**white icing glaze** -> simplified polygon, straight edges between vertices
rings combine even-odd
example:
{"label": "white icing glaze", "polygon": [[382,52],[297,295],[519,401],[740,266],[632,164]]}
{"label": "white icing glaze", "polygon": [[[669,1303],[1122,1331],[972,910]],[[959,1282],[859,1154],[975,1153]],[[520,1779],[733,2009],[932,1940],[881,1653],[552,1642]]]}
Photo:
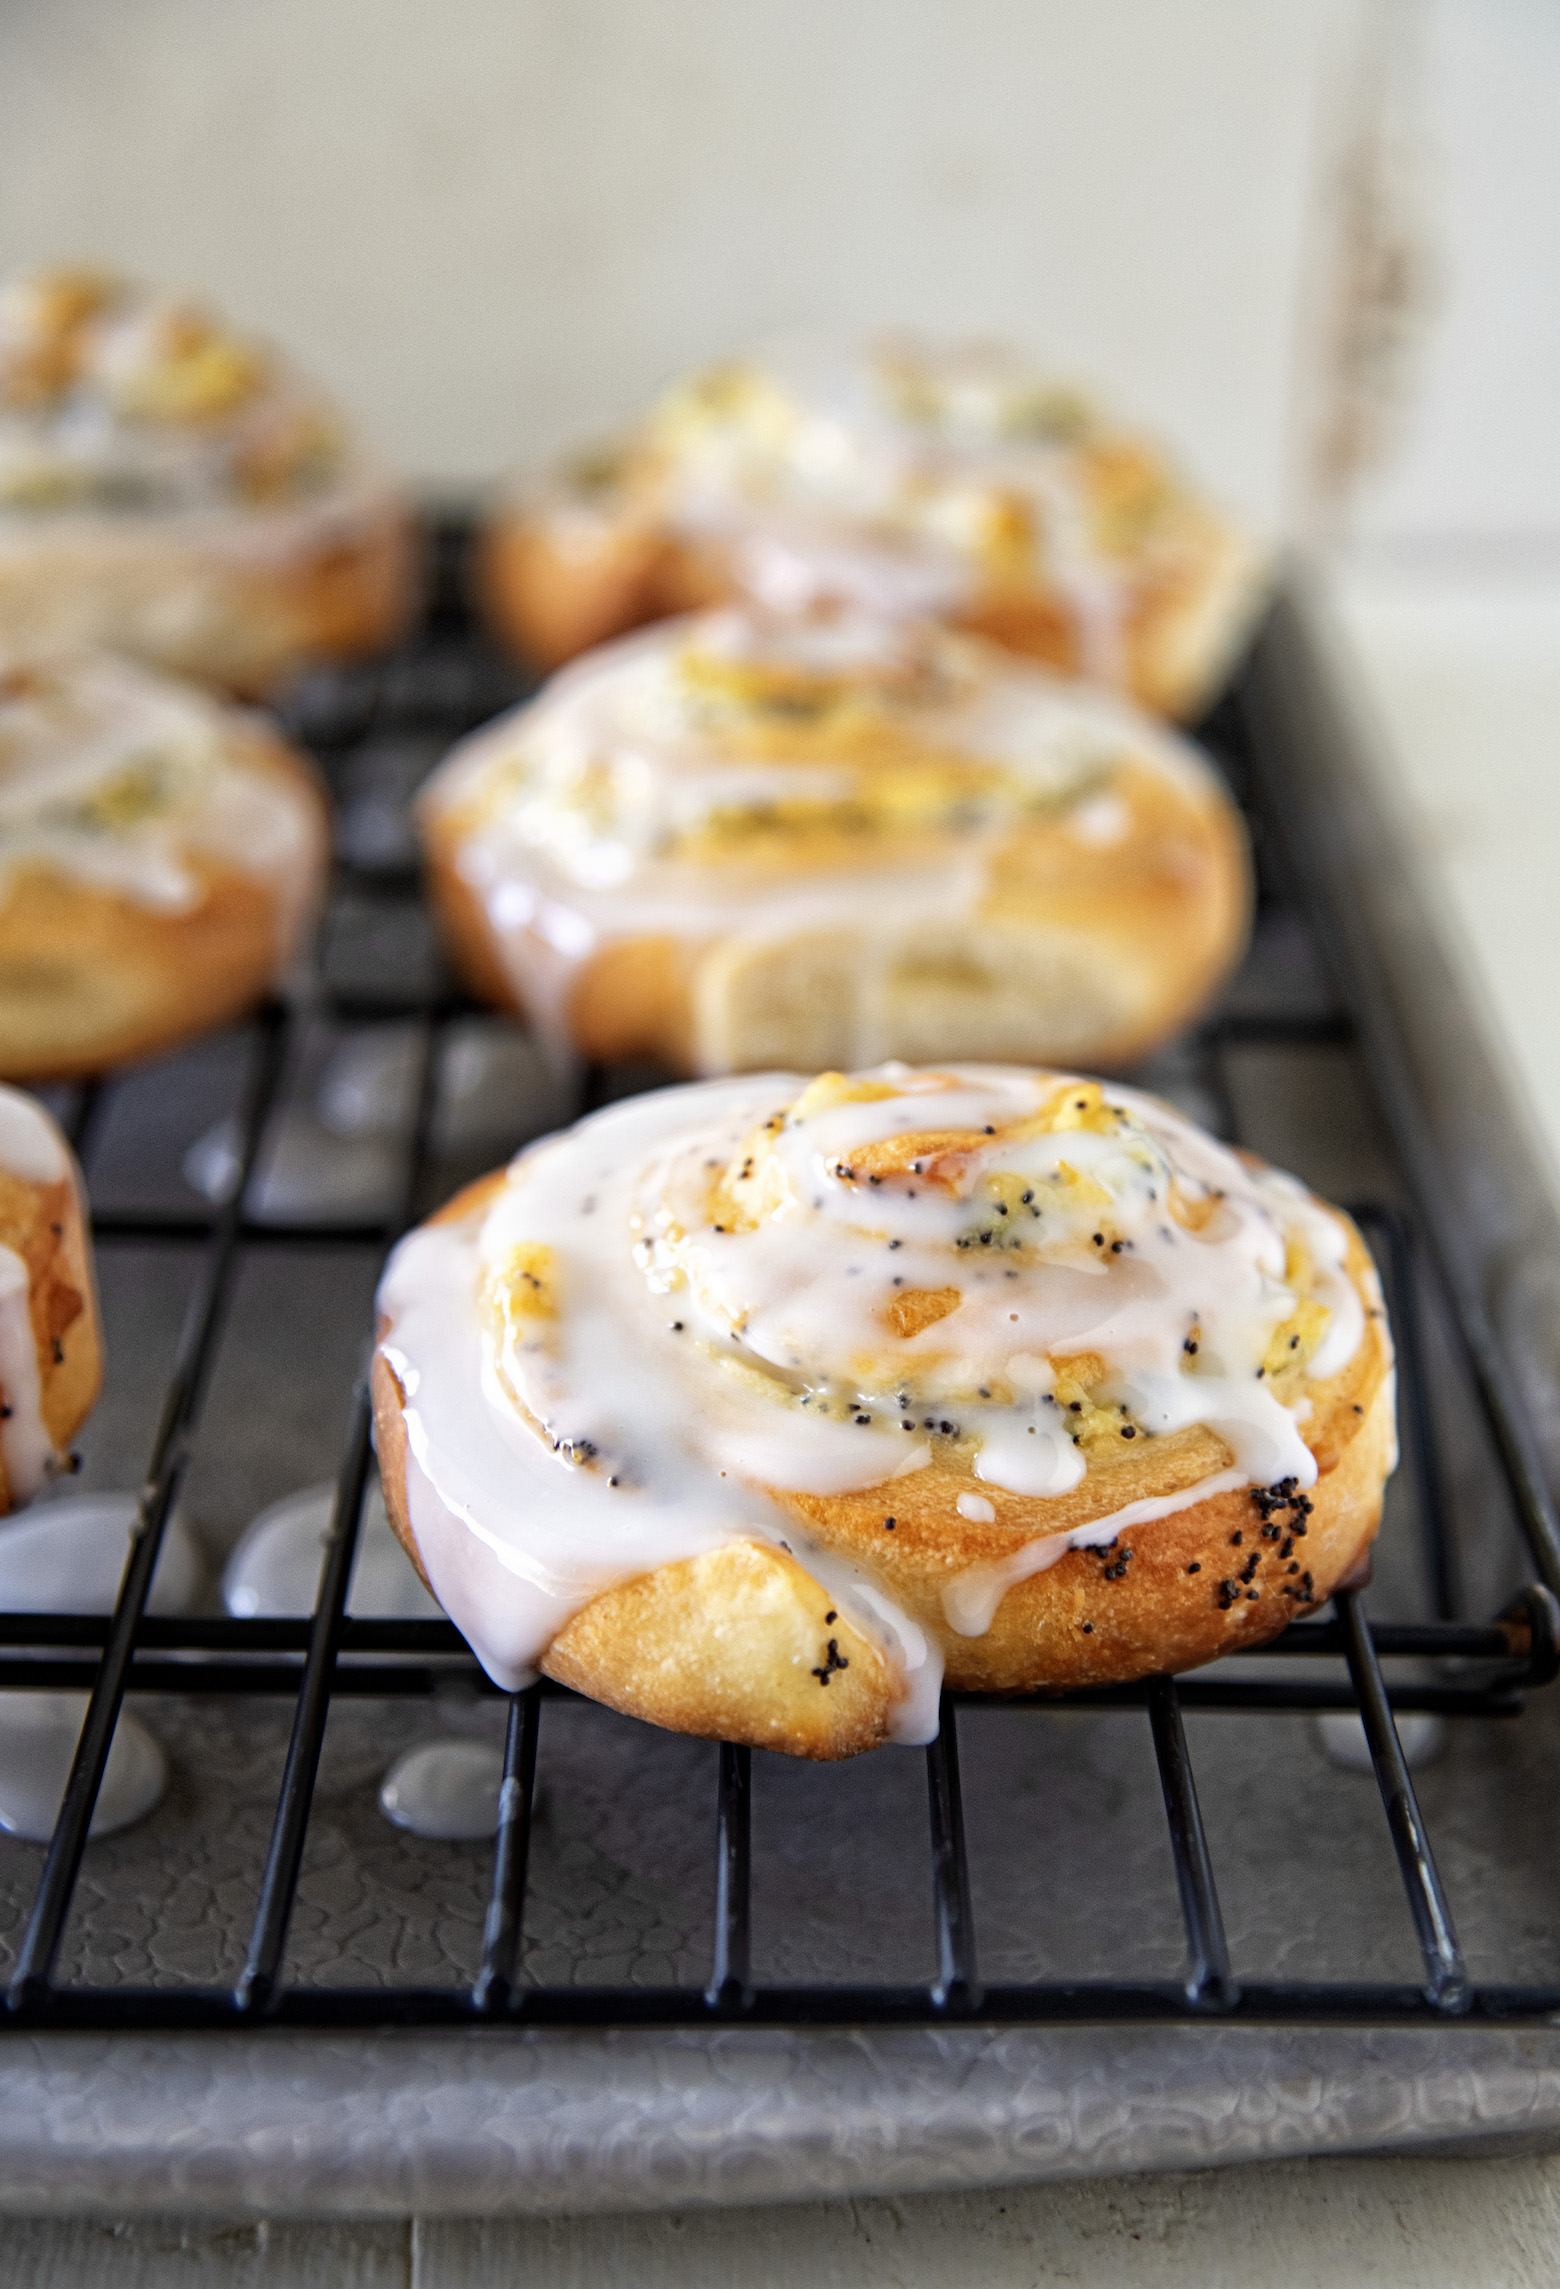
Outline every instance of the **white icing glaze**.
{"label": "white icing glaze", "polygon": [[0,667],[0,896],[10,873],[25,866],[44,866],[164,912],[185,911],[202,895],[195,863],[204,857],[271,882],[282,899],[279,948],[290,944],[313,874],[314,822],[293,788],[250,762],[232,736],[238,718],[196,690],[120,659],[101,654]]}
{"label": "white icing glaze", "polygon": [[934,544],[909,548],[840,531],[817,519],[777,516],[733,538],[733,563],[741,588],[758,606],[792,614],[842,600],[876,615],[906,618],[935,617],[955,610],[967,589],[967,572],[955,554]]}
{"label": "white icing glaze", "polygon": [[1082,671],[1100,682],[1125,680],[1124,623],[1141,581],[1175,557],[1201,512],[1155,451],[1104,425],[1085,400],[1012,349],[989,345],[943,346],[900,340],[851,349],[814,340],[789,340],[709,371],[671,392],[627,441],[614,480],[637,506],[719,550],[754,597],[791,606],[828,597],[885,611],[944,612],[1017,581],[1059,590],[1074,616]]}
{"label": "white icing glaze", "polygon": [[[482,902],[523,1004],[551,1039],[567,1044],[570,988],[582,964],[612,939],[655,937],[744,948],[848,928],[859,950],[854,1064],[873,1063],[892,1049],[871,980],[923,943],[929,927],[970,922],[981,912],[996,857],[1028,818],[1064,821],[1086,847],[1122,843],[1133,829],[1129,769],[1174,789],[1192,817],[1224,799],[1197,749],[1122,701],[949,633],[872,616],[789,617],[726,611],[661,625],[605,647],[555,677],[542,694],[459,745],[422,798],[428,815],[459,818],[458,872]],[[734,1063],[720,994],[695,989],[696,1062],[710,1072]],[[788,689],[815,715],[787,748]],[[866,813],[873,830],[842,843],[833,822]],[[817,722],[844,695],[834,732]]]}
{"label": "white icing glaze", "polygon": [[57,1127],[41,1105],[18,1089],[0,1083],[0,1170],[24,1183],[42,1185],[60,1181],[71,1174],[71,1159]]}
{"label": "white icing glaze", "polygon": [[[886,1068],[848,1084],[770,1075],[665,1091],[618,1105],[519,1156],[487,1213],[417,1231],[396,1249],[381,1289],[385,1354],[405,1394],[410,1520],[435,1592],[493,1675],[511,1688],[526,1679],[561,1624],[600,1590],[743,1536],[784,1543],[898,1664],[908,1686],[900,1737],[922,1740],[934,1728],[939,1652],[863,1568],[808,1544],[774,1496],[786,1490],[828,1497],[886,1485],[927,1466],[940,1439],[991,1489],[1057,1494],[1083,1482],[1086,1465],[1056,1385],[1081,1355],[1104,1362],[1088,1393],[1115,1440],[1208,1425],[1229,1449],[1230,1466],[1184,1492],[1122,1504],[1102,1463],[1099,1515],[952,1585],[947,1616],[968,1635],[987,1628],[1004,1591],[1081,1543],[1102,1542],[1228,1487],[1318,1475],[1299,1428],[1310,1402],[1284,1403],[1267,1381],[1270,1346],[1317,1376],[1339,1373],[1363,1339],[1366,1310],[1347,1268],[1348,1229],[1291,1179],[1244,1163],[1157,1099],[1012,1067]],[[904,1333],[893,1313],[930,1294],[942,1308]],[[997,1507],[972,1487],[957,1503],[966,1519],[990,1520]]]}
{"label": "white icing glaze", "polygon": [[[1069,1549],[1107,1546],[1126,1530],[1154,1522],[1209,1498],[1250,1484],[1247,1474],[1237,1468],[1216,1473],[1174,1494],[1137,1501],[1065,1533],[1042,1537],[1028,1544],[1006,1561],[964,1569],[944,1591],[943,1604],[948,1625],[963,1636],[978,1637],[988,1632],[1007,1590],[1056,1564]],[[1245,1619],[1244,1606],[1235,1617]]]}

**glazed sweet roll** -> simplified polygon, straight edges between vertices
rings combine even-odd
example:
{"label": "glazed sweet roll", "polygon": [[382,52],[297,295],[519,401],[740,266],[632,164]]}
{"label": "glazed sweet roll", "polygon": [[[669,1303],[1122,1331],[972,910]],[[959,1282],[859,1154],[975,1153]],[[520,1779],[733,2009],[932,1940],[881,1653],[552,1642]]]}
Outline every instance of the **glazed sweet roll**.
{"label": "glazed sweet roll", "polygon": [[890,339],[854,352],[796,343],[713,367],[670,393],[625,437],[503,500],[489,524],[485,588],[500,634],[539,665],[552,666],[645,620],[742,595],[788,607],[825,598],[951,620],[1064,670],[1125,688],[1153,709],[1186,717],[1207,703],[1252,625],[1264,589],[1261,552],[1178,472],[1161,449],[1115,424],[1086,398],[1011,349]]}
{"label": "glazed sweet roll", "polygon": [[79,1175],[65,1139],[40,1104],[16,1090],[0,1084],[0,1515],[19,1507],[70,1464],[68,1447],[96,1399],[101,1379],[101,1347],[90,1250]]}
{"label": "glazed sweet roll", "polygon": [[612,645],[560,674],[541,696],[462,744],[429,784],[420,807],[433,897],[460,965],[475,987],[593,1059],[654,1055],[684,1074],[968,1055],[1117,1065],[1146,1053],[1193,1016],[1227,974],[1244,941],[1250,888],[1243,828],[1219,779],[1193,746],[1123,702],[936,627],[863,617],[723,612],[665,625]]}
{"label": "glazed sweet roll", "polygon": [[1185,1669],[1262,1642],[1323,1602],[1368,1549],[1395,1456],[1392,1345],[1371,1260],[1347,1217],[1140,1092],[1014,1067],[887,1067],[854,1076],[759,1076],[673,1089],[614,1105],[470,1189],[398,1247],[383,1282],[373,1392],[388,1514],[427,1582],[495,1679],[512,1690],[537,1669],[617,1708],[666,1726],[826,1758],[933,1733],[940,1685],[1000,1693],[1096,1685]]}
{"label": "glazed sweet roll", "polygon": [[53,270],[21,277],[0,289],[0,645],[53,648],[103,645],[252,694],[270,689],[305,661],[375,648],[399,632],[414,600],[411,528],[402,502],[353,447],[337,413],[275,351],[236,333],[197,304],[96,271]]}
{"label": "glazed sweet roll", "polygon": [[0,663],[0,1073],[23,1078],[69,1077],[151,1054],[238,1014],[277,981],[312,917],[322,888],[329,839],[323,798],[312,769],[259,719],[128,661],[98,655],[65,660]]}

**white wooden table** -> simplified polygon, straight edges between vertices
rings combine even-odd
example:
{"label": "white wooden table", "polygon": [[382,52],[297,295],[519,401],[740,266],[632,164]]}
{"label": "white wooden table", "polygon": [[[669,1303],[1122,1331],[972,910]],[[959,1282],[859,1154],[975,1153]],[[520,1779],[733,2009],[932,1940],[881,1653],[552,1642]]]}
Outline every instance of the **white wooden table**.
{"label": "white wooden table", "polygon": [[983,2195],[555,2221],[284,2224],[138,2223],[123,2228],[55,2220],[0,2223],[0,2278],[17,2289],[523,2289],[892,2289],[1032,2289],[1058,2282],[1089,2289],[1355,2289],[1550,2289],[1560,2273],[1560,2157],[1536,2159],[1294,2162],[1222,2172],[1092,2182]]}

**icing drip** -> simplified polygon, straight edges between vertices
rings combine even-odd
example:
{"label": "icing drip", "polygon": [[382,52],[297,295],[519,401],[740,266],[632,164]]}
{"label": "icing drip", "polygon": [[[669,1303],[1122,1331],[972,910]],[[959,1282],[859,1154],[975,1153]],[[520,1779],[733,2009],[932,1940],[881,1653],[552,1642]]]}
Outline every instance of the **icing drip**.
{"label": "icing drip", "polygon": [[245,760],[234,744],[235,717],[192,689],[105,654],[67,661],[0,667],[0,895],[10,874],[29,866],[45,867],[167,913],[188,910],[203,894],[197,862],[204,859],[271,880],[284,894],[283,942],[290,941],[313,867],[313,821],[293,788]]}
{"label": "icing drip", "polygon": [[990,1629],[1001,1601],[1009,1589],[1056,1564],[1069,1549],[1107,1546],[1128,1529],[1151,1523],[1251,1482],[1240,1469],[1217,1472],[1176,1494],[1137,1501],[1068,1532],[1039,1538],[1000,1563],[967,1568],[944,1590],[943,1605],[948,1624],[961,1635],[979,1637]]}
{"label": "icing drip", "polygon": [[442,1841],[475,1841],[493,1836],[499,1824],[504,1758],[491,1744],[470,1739],[424,1743],[404,1753],[389,1770],[379,1790],[379,1806],[387,1819],[414,1834]]}
{"label": "icing drip", "polygon": [[43,1108],[22,1091],[0,1083],[0,1170],[24,1183],[41,1185],[59,1181],[71,1174],[71,1160],[57,1128]]}
{"label": "icing drip", "polygon": [[[8,1692],[0,1696],[0,1829],[35,1843],[48,1843],[58,1819],[87,1707],[87,1695],[67,1692]],[[128,1710],[120,1711],[88,1833],[94,1841],[131,1825],[153,1810],[167,1789],[168,1763],[160,1744]]]}
{"label": "icing drip", "polygon": [[[1228,1487],[1318,1476],[1298,1427],[1311,1408],[1302,1382],[1338,1374],[1362,1342],[1366,1311],[1348,1269],[1348,1228],[1288,1177],[1250,1168],[1163,1103],[1137,1092],[1006,1067],[885,1068],[852,1078],[749,1077],[631,1099],[522,1154],[487,1213],[417,1231],[395,1251],[379,1299],[391,1325],[382,1347],[405,1393],[410,1520],[436,1593],[495,1677],[512,1688],[530,1673],[558,1628],[599,1590],[743,1536],[784,1543],[895,1662],[906,1684],[901,1737],[922,1740],[934,1729],[939,1652],[862,1566],[811,1546],[785,1513],[785,1492],[832,1497],[890,1484],[946,1453],[974,1471],[959,1513],[990,1523],[993,1491],[1057,1495],[1099,1478],[1098,1513],[952,1585],[949,1623],[968,1635],[987,1629],[1005,1590],[1081,1543],[1099,1543]],[[1120,1441],[1209,1427],[1228,1449],[1228,1465],[1178,1494],[1125,1503],[1111,1490]]]}
{"label": "icing drip", "polygon": [[[814,932],[849,930],[859,946],[856,1062],[873,1062],[892,1045],[870,979],[924,946],[929,929],[970,924],[983,913],[997,864],[1019,835],[1064,836],[1069,864],[1108,848],[1121,865],[1133,848],[1173,867],[1172,843],[1223,798],[1211,771],[1193,746],[1121,702],[944,631],[861,614],[804,617],[725,612],[660,626],[604,648],[555,677],[544,693],[458,746],[423,796],[428,814],[458,823],[457,869],[483,905],[524,1004],[555,1042],[567,1043],[570,991],[580,967],[605,943],[637,936],[748,949]],[[709,1070],[731,1062],[714,997],[698,1017],[697,1061]]]}
{"label": "icing drip", "polygon": [[[39,1503],[24,1516],[0,1523],[0,1610],[15,1612],[111,1613],[124,1575],[139,1511],[138,1496],[129,1492],[59,1496]],[[179,1615],[192,1609],[200,1585],[201,1563],[198,1548],[182,1510],[175,1509],[165,1527],[146,1610],[151,1615]]]}
{"label": "icing drip", "polygon": [[[222,1595],[227,1612],[239,1619],[310,1614],[315,1604],[335,1506],[336,1486],[332,1483],[301,1490],[265,1507],[251,1522],[223,1568]],[[388,1523],[378,1485],[368,1490],[345,1610],[351,1615],[418,1620],[438,1616]]]}

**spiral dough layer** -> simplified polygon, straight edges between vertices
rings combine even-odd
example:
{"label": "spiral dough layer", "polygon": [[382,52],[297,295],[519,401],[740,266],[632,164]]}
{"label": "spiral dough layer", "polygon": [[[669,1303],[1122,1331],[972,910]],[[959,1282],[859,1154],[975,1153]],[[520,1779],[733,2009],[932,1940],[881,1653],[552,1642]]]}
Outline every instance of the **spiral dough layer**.
{"label": "spiral dough layer", "polygon": [[390,1516],[434,1591],[494,1676],[510,1687],[537,1669],[651,1721],[824,1757],[931,1734],[940,1683],[998,1692],[1087,1685],[1182,1669],[1264,1640],[1326,1599],[1373,1538],[1394,1453],[1392,1348],[1373,1268],[1353,1226],[1291,1179],[1233,1153],[1140,1092],[1018,1067],[882,1068],[854,1076],[761,1076],[632,1099],[527,1152],[400,1244],[384,1280],[374,1393]]}

